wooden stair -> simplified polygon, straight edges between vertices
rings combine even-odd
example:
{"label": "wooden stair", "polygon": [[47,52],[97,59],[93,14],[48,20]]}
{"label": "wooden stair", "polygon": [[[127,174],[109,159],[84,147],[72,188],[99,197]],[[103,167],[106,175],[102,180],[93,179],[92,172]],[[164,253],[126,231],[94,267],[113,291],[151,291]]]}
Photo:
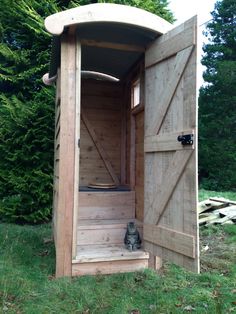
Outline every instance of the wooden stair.
{"label": "wooden stair", "polygon": [[[77,242],[77,255],[72,264],[72,276],[84,275],[107,274],[123,272],[130,272],[140,270],[148,267],[149,254],[142,249],[130,253],[124,246],[124,238],[128,221],[136,221],[133,219],[119,219],[117,220],[80,220],[78,227]],[[142,232],[140,223],[136,222],[140,233]]]}

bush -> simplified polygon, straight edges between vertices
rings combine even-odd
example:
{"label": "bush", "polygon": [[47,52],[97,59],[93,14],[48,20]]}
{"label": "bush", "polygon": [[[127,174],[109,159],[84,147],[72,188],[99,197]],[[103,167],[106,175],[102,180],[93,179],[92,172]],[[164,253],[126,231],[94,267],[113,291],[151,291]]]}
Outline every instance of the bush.
{"label": "bush", "polygon": [[47,221],[51,216],[52,190],[53,156],[53,137],[54,127],[52,122],[54,113],[53,98],[52,91],[44,89],[35,97],[34,101],[22,102],[14,96],[10,98],[1,95],[0,118],[0,187],[0,212],[3,220],[21,222],[29,222],[33,223]]}

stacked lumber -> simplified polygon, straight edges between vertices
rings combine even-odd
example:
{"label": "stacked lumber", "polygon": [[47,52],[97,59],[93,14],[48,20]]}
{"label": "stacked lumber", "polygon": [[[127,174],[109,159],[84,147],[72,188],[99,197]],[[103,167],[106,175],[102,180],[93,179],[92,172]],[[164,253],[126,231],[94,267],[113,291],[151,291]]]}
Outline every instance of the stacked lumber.
{"label": "stacked lumber", "polygon": [[215,197],[214,198],[210,198],[201,202],[198,203],[199,225],[206,225],[206,226],[214,224],[236,224],[236,202],[228,199]]}

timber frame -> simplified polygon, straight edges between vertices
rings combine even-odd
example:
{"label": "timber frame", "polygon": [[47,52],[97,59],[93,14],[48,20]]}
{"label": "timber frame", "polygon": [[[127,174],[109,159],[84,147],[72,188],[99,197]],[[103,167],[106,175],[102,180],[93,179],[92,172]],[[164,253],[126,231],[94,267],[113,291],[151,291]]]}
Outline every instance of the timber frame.
{"label": "timber frame", "polygon": [[[52,53],[49,72],[43,76],[44,83],[50,85],[56,82],[55,125],[54,185],[53,192],[53,223],[56,254],[56,277],[103,273],[127,272],[150,267],[158,270],[165,259],[185,267],[192,271],[199,272],[198,224],[197,218],[197,124],[196,85],[196,40],[197,21],[195,16],[176,28],[159,17],[140,9],[117,4],[91,4],[72,9],[49,16],[45,21],[45,27],[53,36]],[[127,222],[135,221],[141,235],[143,243],[142,249],[136,252],[129,252],[125,249],[123,241]],[[139,81],[139,100],[137,106],[132,105],[133,94],[132,87]],[[177,140],[179,136],[192,135],[193,143],[185,146]],[[115,184],[116,188],[106,191],[101,189],[105,185]],[[100,185],[100,189],[93,188],[94,183]]]}

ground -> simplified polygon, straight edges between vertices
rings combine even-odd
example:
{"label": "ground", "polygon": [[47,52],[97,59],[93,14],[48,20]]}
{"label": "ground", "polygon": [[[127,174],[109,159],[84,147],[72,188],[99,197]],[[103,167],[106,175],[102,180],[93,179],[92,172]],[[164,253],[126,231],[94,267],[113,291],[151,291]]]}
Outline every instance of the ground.
{"label": "ground", "polygon": [[[185,313],[215,314],[236,313],[236,225],[205,227],[201,227],[200,231],[201,239],[201,274],[199,275],[188,272],[174,265],[165,264],[159,273],[149,270],[133,273],[104,276],[100,275],[69,279],[54,279],[54,251],[53,244],[50,240],[51,236],[51,224],[36,226],[23,226],[1,223],[0,228],[0,313],[15,313],[38,314],[47,313],[116,314],[131,313],[135,314],[156,313],[160,314]],[[207,191],[201,191],[200,198],[206,198]],[[230,197],[236,199],[235,193]]]}

